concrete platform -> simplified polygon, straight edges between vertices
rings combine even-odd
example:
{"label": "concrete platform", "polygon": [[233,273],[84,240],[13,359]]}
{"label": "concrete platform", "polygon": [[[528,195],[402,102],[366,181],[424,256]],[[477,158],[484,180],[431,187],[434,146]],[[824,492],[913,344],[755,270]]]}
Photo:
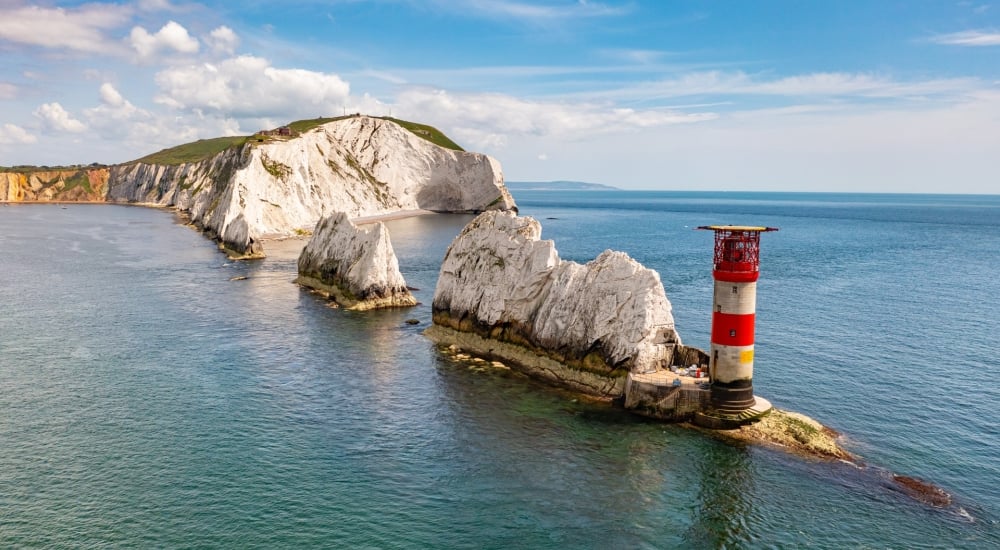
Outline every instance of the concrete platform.
{"label": "concrete platform", "polygon": [[709,379],[686,376],[666,370],[658,370],[652,373],[629,373],[625,386],[625,408],[642,415],[669,421],[685,421],[691,419],[692,415],[708,407],[710,402]]}
{"label": "concrete platform", "polygon": [[662,369],[649,373],[630,373],[626,379],[625,392],[625,408],[645,416],[672,421],[690,421],[700,426],[713,429],[732,429],[755,422],[770,413],[773,407],[767,399],[754,395],[755,403],[752,407],[734,414],[718,411],[711,406],[710,391],[710,379],[684,375],[667,370]]}
{"label": "concrete platform", "polygon": [[659,369],[652,373],[633,373],[629,376],[638,382],[664,386],[672,386],[675,380],[679,379],[682,385],[693,385],[710,384],[710,379],[706,376],[699,378],[679,374],[663,369]]}

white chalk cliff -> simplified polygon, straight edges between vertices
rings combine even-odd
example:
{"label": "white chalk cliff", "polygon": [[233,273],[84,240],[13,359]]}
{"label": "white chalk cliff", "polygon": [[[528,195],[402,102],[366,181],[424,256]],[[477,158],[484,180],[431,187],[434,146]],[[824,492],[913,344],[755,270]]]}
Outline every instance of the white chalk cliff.
{"label": "white chalk cliff", "polygon": [[202,161],[175,165],[132,163],[112,167],[107,200],[175,207],[189,215],[193,223],[219,239],[224,246],[239,254],[260,255],[262,238],[293,234],[297,230],[311,229],[321,217],[340,211],[353,218],[422,209],[443,212],[479,212],[490,209],[516,209],[513,199],[505,188],[500,164],[488,155],[445,149],[420,137],[392,121],[361,115],[332,121],[286,140],[251,141]]}
{"label": "white chalk cliff", "polygon": [[297,283],[324,293],[344,308],[360,310],[380,308],[412,306],[418,304],[408,289],[401,273],[385,225],[380,222],[356,227],[344,213],[337,213],[319,220],[312,237],[299,255]]}
{"label": "white chalk cliff", "polygon": [[540,240],[541,226],[536,220],[506,212],[485,212],[470,222],[450,246],[443,261],[433,301],[434,326],[426,334],[440,343],[452,343],[479,353],[500,357],[519,365],[531,374],[592,394],[617,398],[624,391],[624,376],[631,371],[640,372],[671,364],[675,346],[680,344],[668,300],[657,272],[646,268],[622,252],[608,250],[586,265],[560,259],[552,241]]}

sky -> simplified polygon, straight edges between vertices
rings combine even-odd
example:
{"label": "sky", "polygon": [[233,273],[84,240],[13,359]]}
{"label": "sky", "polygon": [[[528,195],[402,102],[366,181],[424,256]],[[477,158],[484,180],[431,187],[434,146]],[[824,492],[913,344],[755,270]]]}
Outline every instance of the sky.
{"label": "sky", "polygon": [[508,181],[577,180],[632,189],[853,192],[1000,193],[1000,1],[848,0],[828,1],[460,0],[359,0],[56,2],[0,1],[0,166],[119,163],[195,139],[248,134],[299,119],[355,113],[395,117],[435,126],[467,149],[498,158]]}

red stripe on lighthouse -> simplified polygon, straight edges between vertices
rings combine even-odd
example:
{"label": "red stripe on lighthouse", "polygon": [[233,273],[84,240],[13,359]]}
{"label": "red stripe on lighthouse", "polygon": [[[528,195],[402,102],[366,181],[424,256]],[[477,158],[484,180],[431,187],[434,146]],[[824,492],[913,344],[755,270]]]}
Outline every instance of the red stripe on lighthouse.
{"label": "red stripe on lighthouse", "polygon": [[712,322],[711,343],[733,346],[750,346],[754,344],[755,314],[731,314],[714,312]]}
{"label": "red stripe on lighthouse", "polygon": [[713,278],[717,281],[740,283],[754,282],[758,280],[759,276],[759,271],[753,271],[735,272],[719,270],[713,270]]}

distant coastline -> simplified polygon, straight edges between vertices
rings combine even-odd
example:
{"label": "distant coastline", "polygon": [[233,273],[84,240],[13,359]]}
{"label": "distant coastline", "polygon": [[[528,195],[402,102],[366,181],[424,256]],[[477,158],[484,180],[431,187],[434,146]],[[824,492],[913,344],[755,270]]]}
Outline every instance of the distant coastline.
{"label": "distant coastline", "polygon": [[505,186],[511,191],[617,191],[622,189],[615,187],[601,184],[573,181],[560,180],[556,181],[536,182],[506,181]]}

